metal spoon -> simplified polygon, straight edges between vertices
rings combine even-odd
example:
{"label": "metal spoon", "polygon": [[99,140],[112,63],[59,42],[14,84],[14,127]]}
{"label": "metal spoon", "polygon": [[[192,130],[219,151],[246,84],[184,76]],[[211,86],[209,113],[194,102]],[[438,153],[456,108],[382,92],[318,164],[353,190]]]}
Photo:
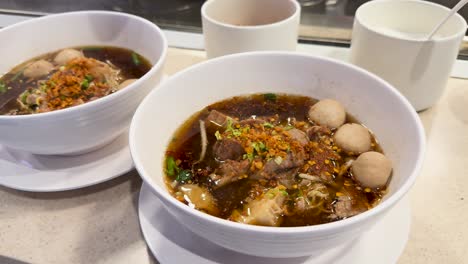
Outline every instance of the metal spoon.
{"label": "metal spoon", "polygon": [[443,25],[447,22],[449,18],[461,9],[464,5],[468,3],[468,0],[460,0],[451,10],[443,20],[432,30],[427,39],[428,40],[432,39],[432,38]]}

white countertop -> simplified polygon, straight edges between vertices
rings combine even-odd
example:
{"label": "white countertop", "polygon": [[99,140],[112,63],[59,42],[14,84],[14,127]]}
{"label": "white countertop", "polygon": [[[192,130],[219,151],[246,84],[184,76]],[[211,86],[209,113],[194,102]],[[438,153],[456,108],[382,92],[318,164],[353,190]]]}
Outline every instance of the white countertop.
{"label": "white countertop", "polygon": [[[55,193],[31,193],[16,191],[0,187],[0,263],[14,264],[29,263],[110,263],[114,264],[127,263],[157,263],[147,248],[140,231],[137,214],[139,189],[142,183],[136,171],[127,174],[109,182],[79,190]],[[428,143],[426,158],[422,172],[410,193],[412,216],[412,223],[409,241],[398,264],[437,263],[453,264],[468,263],[468,86],[468,80],[450,79],[445,95],[436,106],[419,114],[425,126]],[[165,73],[170,75],[186,67],[204,60],[204,52],[170,48]]]}

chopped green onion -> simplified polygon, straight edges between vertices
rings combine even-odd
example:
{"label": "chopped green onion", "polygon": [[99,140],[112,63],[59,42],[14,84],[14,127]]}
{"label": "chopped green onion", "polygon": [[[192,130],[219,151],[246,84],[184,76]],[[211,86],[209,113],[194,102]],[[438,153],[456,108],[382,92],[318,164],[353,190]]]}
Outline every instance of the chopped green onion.
{"label": "chopped green onion", "polygon": [[39,89],[41,90],[39,91],[45,92],[46,91],[48,86],[47,85],[46,83],[45,83],[41,85]]}
{"label": "chopped green onion", "polygon": [[185,182],[191,179],[192,178],[192,174],[191,171],[187,170],[180,170],[176,178],[176,181],[181,182]]}
{"label": "chopped green onion", "polygon": [[263,142],[259,142],[259,146],[260,150],[264,151],[265,150],[267,149],[264,143]]}
{"label": "chopped green onion", "polygon": [[252,146],[255,150],[257,153],[261,153],[262,151],[266,150],[266,147],[264,143],[262,142],[254,142],[253,141]]}
{"label": "chopped green onion", "polygon": [[288,125],[283,128],[287,131],[290,130],[294,128],[292,125]]}
{"label": "chopped green onion", "polygon": [[86,76],[85,74],[85,79],[89,81],[90,82],[94,80],[94,77],[92,75],[88,74]]}
{"label": "chopped green onion", "polygon": [[24,104],[26,104],[26,100],[28,95],[30,94],[28,93],[30,92],[27,91],[23,92],[20,96],[20,101]]}
{"label": "chopped green onion", "polygon": [[166,160],[166,171],[169,176],[175,176],[176,172],[180,171],[173,157],[172,156],[168,156]]}
{"label": "chopped green onion", "polygon": [[227,119],[227,123],[226,127],[227,125],[226,131],[231,131],[233,130],[232,123],[233,125],[233,121],[232,118],[228,117]]}
{"label": "chopped green onion", "polygon": [[6,84],[2,81],[0,81],[0,93],[5,93],[7,90]]}
{"label": "chopped green onion", "polygon": [[265,100],[276,101],[277,97],[276,94],[272,93],[266,93],[268,94],[264,94],[264,98]]}
{"label": "chopped green onion", "polygon": [[280,193],[284,196],[288,196],[289,195],[287,191],[285,190],[280,190]]}
{"label": "chopped green onion", "polygon": [[266,122],[262,124],[264,125],[263,126],[267,128],[273,128],[274,126],[272,123]]}
{"label": "chopped green onion", "polygon": [[260,149],[257,142],[253,142],[251,145],[254,149],[254,150],[258,152],[256,153],[260,153]]}
{"label": "chopped green onion", "polygon": [[89,83],[90,84],[88,79],[85,78],[81,83],[81,87],[84,91],[85,90],[89,87]]}
{"label": "chopped green onion", "polygon": [[[237,129],[233,128],[233,122],[232,118],[229,117],[227,118],[226,131],[231,133],[233,137],[238,137],[243,134],[242,133],[241,129]],[[228,138],[232,138],[229,136],[228,134]]]}
{"label": "chopped green onion", "polygon": [[241,131],[238,129],[233,129],[232,132],[233,136],[238,137],[241,135],[242,135],[242,131]]}
{"label": "chopped green onion", "polygon": [[134,53],[132,53],[132,56],[131,54],[133,62],[136,66],[140,65],[141,62],[139,57],[138,54]]}
{"label": "chopped green onion", "polygon": [[249,154],[244,154],[243,157],[244,160],[247,159],[251,162],[252,162],[254,158],[254,154],[252,153],[247,153]]}
{"label": "chopped green onion", "polygon": [[221,140],[222,138],[222,137],[221,133],[217,130],[215,133],[215,136],[217,140]]}

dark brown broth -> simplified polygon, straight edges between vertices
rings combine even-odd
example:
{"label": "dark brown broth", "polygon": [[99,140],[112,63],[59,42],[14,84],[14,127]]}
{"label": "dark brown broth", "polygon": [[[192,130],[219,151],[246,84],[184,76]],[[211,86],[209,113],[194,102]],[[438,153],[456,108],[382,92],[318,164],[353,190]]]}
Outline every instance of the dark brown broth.
{"label": "dark brown broth", "polygon": [[[258,94],[256,95],[235,97],[210,105],[187,120],[176,132],[167,149],[167,156],[171,156],[180,161],[179,167],[182,169],[191,170],[194,162],[198,160],[201,149],[201,141],[199,120],[204,120],[211,110],[216,110],[234,118],[245,119],[254,115],[258,117],[278,114],[281,123],[288,124],[288,119],[293,117],[298,121],[308,121],[307,114],[311,105],[315,104],[317,100],[309,97],[290,95],[275,95],[275,100],[268,100],[264,95]],[[219,162],[215,161],[211,150],[216,139],[214,135],[207,133],[209,143],[205,160],[194,166],[195,171],[200,168],[206,171],[202,173],[196,173],[190,182],[207,188],[215,198],[220,214],[214,215],[228,220],[233,210],[242,209],[252,187],[258,181],[249,179],[240,180],[215,190],[207,175],[219,166]],[[375,206],[386,192],[386,187],[379,190],[364,190],[353,178],[349,171],[340,177],[334,175],[334,185],[326,185],[335,200],[335,194],[347,188],[352,188],[356,191],[358,200],[370,208]],[[330,219],[330,213],[322,210],[310,210],[303,214],[284,215],[280,226],[302,226],[320,224],[335,221],[340,219]],[[166,181],[167,187],[173,195],[177,192],[177,188],[181,183],[174,187],[170,186],[174,179],[166,174]],[[383,152],[374,136],[372,134],[373,151]],[[359,123],[357,119],[347,113],[346,123]],[[298,194],[298,190],[288,189],[289,196],[293,197]],[[341,153],[343,160],[357,157],[343,153]],[[349,186],[344,186],[345,181]]]}

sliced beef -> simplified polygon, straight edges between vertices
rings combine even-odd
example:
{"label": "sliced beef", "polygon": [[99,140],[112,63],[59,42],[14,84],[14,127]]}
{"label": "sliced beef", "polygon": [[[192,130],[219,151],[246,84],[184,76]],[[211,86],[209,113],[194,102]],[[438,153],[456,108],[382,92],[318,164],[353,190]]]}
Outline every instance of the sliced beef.
{"label": "sliced beef", "polygon": [[288,135],[294,140],[298,142],[303,146],[307,145],[309,142],[309,140],[305,132],[295,128],[294,128],[287,131]]}
{"label": "sliced beef", "polygon": [[208,116],[206,117],[205,122],[206,128],[211,132],[224,128],[227,124],[228,116],[216,110],[211,110]]}
{"label": "sliced beef", "polygon": [[293,168],[276,174],[275,177],[278,181],[280,184],[284,185],[287,189],[294,188],[292,187],[296,184],[295,177],[298,173],[299,169],[299,167],[295,167]]}
{"label": "sliced beef", "polygon": [[366,199],[358,199],[358,196],[365,195],[359,192],[351,186],[352,187],[347,187],[344,191],[344,195],[337,198],[337,199],[333,205],[333,210],[334,214],[332,214],[331,218],[341,219],[348,218],[363,212],[367,210],[368,208],[367,204],[362,201]]}
{"label": "sliced beef", "polygon": [[245,151],[240,142],[236,141],[238,140],[230,139],[226,138],[226,139],[217,140],[213,147],[213,153],[215,158],[219,161],[233,160],[237,160],[241,158],[244,153],[245,155]]}
{"label": "sliced beef", "polygon": [[329,137],[330,140],[331,138],[331,131],[329,128],[322,126],[313,126],[309,128],[308,128],[306,132],[307,136],[308,136],[309,140],[314,141],[318,141],[324,138],[325,137]]}
{"label": "sliced beef", "polygon": [[220,166],[214,173],[210,175],[211,180],[215,183],[215,188],[218,188],[239,180],[244,176],[247,175],[250,166],[250,162],[247,160],[236,161],[232,160],[228,160],[223,163]]}
{"label": "sliced beef", "polygon": [[239,121],[238,124],[242,126],[243,126],[250,125],[248,126],[260,125],[264,124],[266,121],[262,119],[258,118],[247,118],[249,119],[244,119]]}
{"label": "sliced beef", "polygon": [[304,164],[305,156],[303,151],[299,151],[298,153],[289,152],[280,162],[276,159],[272,159],[266,162],[264,167],[259,171],[255,173],[252,177],[255,179],[262,179],[282,178],[280,179],[292,177],[297,173],[297,169]]}

